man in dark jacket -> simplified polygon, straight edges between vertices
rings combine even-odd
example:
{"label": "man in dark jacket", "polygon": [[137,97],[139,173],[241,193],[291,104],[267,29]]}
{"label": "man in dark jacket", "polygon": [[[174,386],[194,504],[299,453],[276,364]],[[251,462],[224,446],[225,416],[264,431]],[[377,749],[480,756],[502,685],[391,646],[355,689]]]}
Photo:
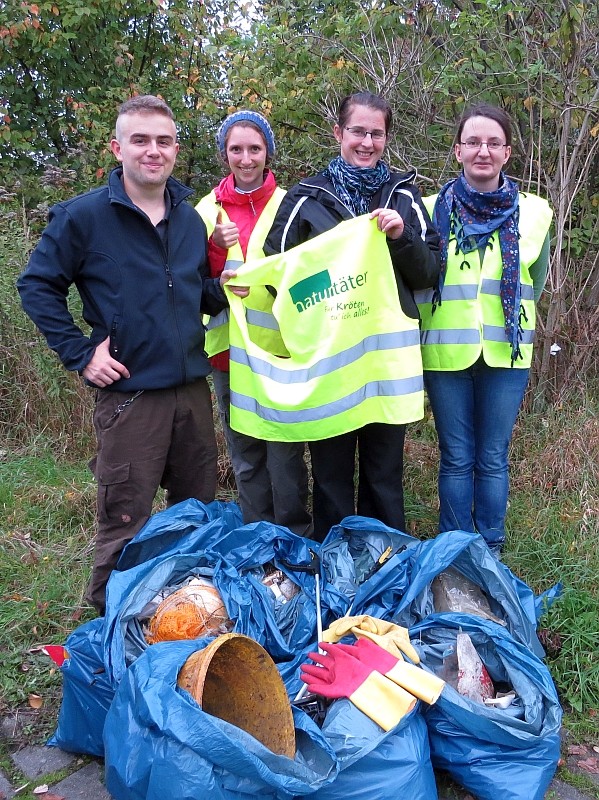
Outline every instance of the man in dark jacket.
{"label": "man in dark jacket", "polygon": [[[98,452],[90,464],[98,483],[97,504],[98,523],[93,570],[87,597],[100,613],[104,613],[106,584],[126,543],[138,532],[151,515],[153,499],[159,486],[166,488],[169,506],[192,497],[208,503],[215,497],[217,455],[210,392],[205,378],[211,369],[205,354],[201,313],[216,314],[228,304],[222,286],[234,273],[224,271],[220,280],[210,278],[207,262],[207,238],[204,223],[186,199],[193,192],[171,177],[179,147],[172,111],[162,99],[152,96],[135,96],[120,106],[111,150],[121,165],[111,172],[107,185],[52,207],[49,223],[17,284],[25,312],[31,317],[67,369],[77,371],[96,392],[94,419]],[[88,336],[76,325],[67,307],[67,297],[70,285],[75,284],[83,303],[83,316],[91,330]]]}

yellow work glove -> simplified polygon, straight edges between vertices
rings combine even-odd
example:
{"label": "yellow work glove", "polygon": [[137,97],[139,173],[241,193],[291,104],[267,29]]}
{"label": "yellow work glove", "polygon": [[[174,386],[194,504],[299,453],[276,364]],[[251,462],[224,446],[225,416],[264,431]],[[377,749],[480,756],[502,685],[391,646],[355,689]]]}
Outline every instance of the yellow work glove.
{"label": "yellow work glove", "polygon": [[315,664],[306,663],[302,665],[300,677],[307,685],[310,692],[330,698],[347,698],[358,708],[386,731],[391,730],[415,706],[416,698],[369,666],[356,658],[352,648],[346,648],[342,645],[323,642],[319,644],[326,654],[312,652],[307,655]]}
{"label": "yellow work glove", "polygon": [[323,640],[329,642],[337,642],[351,632],[358,638],[364,637],[369,639],[400,660],[406,656],[414,663],[418,664],[420,660],[419,655],[410,642],[407,628],[402,627],[390,622],[366,615],[360,615],[340,618],[331,624],[327,630],[323,632]]}
{"label": "yellow work glove", "polygon": [[420,667],[397,658],[367,638],[361,638],[353,645],[338,644],[337,647],[342,649],[346,653],[352,655],[370,668],[380,673],[419,699],[429,704],[435,703],[439,697],[445,684],[444,680]]}

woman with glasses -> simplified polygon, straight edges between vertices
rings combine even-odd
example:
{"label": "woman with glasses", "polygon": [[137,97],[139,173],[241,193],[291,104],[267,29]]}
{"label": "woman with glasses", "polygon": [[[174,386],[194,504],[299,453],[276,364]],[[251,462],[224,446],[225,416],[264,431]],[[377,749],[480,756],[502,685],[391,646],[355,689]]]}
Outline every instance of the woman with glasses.
{"label": "woman with glasses", "polygon": [[[321,173],[301,181],[288,192],[281,205],[265,244],[266,254],[283,252],[327,231],[345,220],[365,214],[377,219],[378,228],[385,233],[402,311],[413,326],[419,315],[412,291],[433,286],[438,276],[438,239],[414,183],[415,173],[393,173],[382,159],[392,123],[392,110],[383,98],[368,92],[361,92],[343,98],[333,133],[341,151]],[[389,424],[382,420],[344,434],[309,443],[313,480],[314,537],[321,542],[332,526],[353,513],[375,518],[395,529],[405,530],[402,480],[405,425]],[[357,505],[355,501],[354,478],[358,451],[358,482]],[[368,376],[364,376],[364,392],[369,391]]]}
{"label": "woman with glasses", "polygon": [[482,104],[469,108],[459,121],[454,148],[455,158],[462,167],[461,175],[445,184],[439,194],[425,199],[441,238],[441,276],[434,290],[416,294],[422,320],[421,338],[425,385],[435,419],[440,451],[439,483],[440,531],[461,530],[479,532],[496,555],[500,555],[505,539],[505,520],[508,498],[508,451],[512,432],[528,381],[535,329],[535,305],[546,282],[549,254],[549,231],[552,213],[545,199],[521,191],[503,170],[511,154],[511,122],[506,112],[493,106]]}

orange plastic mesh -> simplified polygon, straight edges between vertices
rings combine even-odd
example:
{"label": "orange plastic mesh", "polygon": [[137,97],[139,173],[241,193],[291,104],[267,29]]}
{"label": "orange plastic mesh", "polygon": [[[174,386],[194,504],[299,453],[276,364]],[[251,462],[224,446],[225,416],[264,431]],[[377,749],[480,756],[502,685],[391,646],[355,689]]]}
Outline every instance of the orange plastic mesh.
{"label": "orange plastic mesh", "polygon": [[206,584],[204,585],[189,585],[176,591],[161,602],[150,621],[146,639],[151,644],[162,641],[193,639],[224,631],[229,620],[222,598],[214,586]]}

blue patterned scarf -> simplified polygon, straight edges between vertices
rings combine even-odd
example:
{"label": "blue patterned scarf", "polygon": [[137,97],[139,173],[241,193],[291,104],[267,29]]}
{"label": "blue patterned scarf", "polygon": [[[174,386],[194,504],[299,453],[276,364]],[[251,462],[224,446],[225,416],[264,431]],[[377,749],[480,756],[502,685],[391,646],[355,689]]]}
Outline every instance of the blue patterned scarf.
{"label": "blue patterned scarf", "polygon": [[[446,274],[448,249],[451,243],[455,241],[455,254],[468,254],[478,250],[484,252],[493,233],[498,230],[503,269],[500,284],[500,296],[505,322],[505,329],[511,348],[511,365],[518,358],[522,358],[519,345],[522,338],[521,313],[526,320],[525,311],[521,304],[520,262],[519,245],[519,203],[517,186],[501,172],[499,189],[492,192],[479,192],[470,186],[463,175],[445,184],[438,195],[433,214],[433,221],[440,235],[441,245],[441,274],[433,295],[433,314],[437,305],[441,304],[442,291]],[[466,259],[461,266],[469,266]]]}
{"label": "blue patterned scarf", "polygon": [[335,192],[341,201],[357,216],[369,212],[371,199],[381,187],[385,183],[390,179],[390,170],[384,162],[379,160],[374,168],[360,168],[348,164],[341,156],[337,156],[329,164],[323,174],[332,182]]}

